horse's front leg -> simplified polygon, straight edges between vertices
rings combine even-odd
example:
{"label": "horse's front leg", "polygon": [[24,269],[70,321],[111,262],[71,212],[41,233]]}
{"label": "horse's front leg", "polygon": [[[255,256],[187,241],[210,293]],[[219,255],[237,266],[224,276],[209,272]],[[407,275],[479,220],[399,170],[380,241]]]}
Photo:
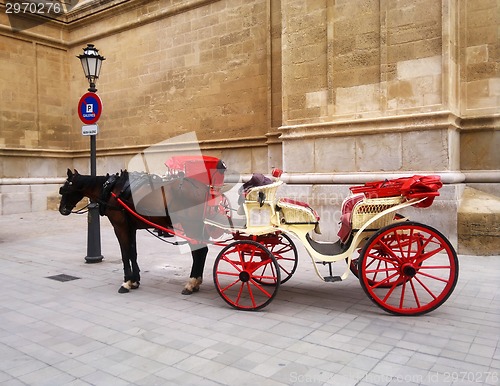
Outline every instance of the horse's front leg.
{"label": "horse's front leg", "polygon": [[139,287],[140,283],[140,270],[137,262],[136,229],[126,229],[115,227],[115,233],[118,239],[122,256],[124,275],[124,281],[117,292],[122,293],[128,293],[130,289],[135,289]]}
{"label": "horse's front leg", "polygon": [[208,247],[206,246],[194,250],[192,246],[192,253],[193,263],[189,279],[182,292],[183,295],[190,295],[194,293],[194,292],[198,292],[203,280],[203,272],[205,264],[208,251]]}

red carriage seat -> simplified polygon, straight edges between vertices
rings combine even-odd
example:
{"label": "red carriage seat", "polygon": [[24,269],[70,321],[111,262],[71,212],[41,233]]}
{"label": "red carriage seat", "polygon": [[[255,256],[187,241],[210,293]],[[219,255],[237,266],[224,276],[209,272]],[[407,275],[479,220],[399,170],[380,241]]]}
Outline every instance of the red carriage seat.
{"label": "red carriage seat", "polygon": [[356,204],[364,198],[364,193],[359,193],[346,198],[343,202],[341,208],[341,217],[340,222],[341,226],[338,232],[338,236],[343,243],[347,242],[351,232],[352,228],[352,224],[351,220],[352,212]]}
{"label": "red carriage seat", "polygon": [[[355,207],[361,200],[366,199],[368,203],[372,199],[395,197],[399,197],[403,200],[426,198],[415,206],[419,207],[427,207],[431,205],[436,196],[440,196],[438,190],[443,186],[439,176],[434,175],[426,176],[415,175],[415,176],[382,181],[369,182],[361,186],[355,186],[350,188],[353,195],[345,199],[342,204],[341,215],[341,226],[339,230],[338,235],[343,243],[347,242],[352,230],[352,213]],[[380,206],[381,211],[387,209],[390,205]]]}
{"label": "red carriage seat", "polygon": [[440,195],[438,191],[443,185],[441,181],[440,176],[436,175],[423,176],[417,175],[410,177],[404,177],[390,180],[369,182],[362,186],[350,187],[351,192],[356,193],[362,193],[368,198],[375,198],[399,196],[403,196],[407,199],[420,198],[427,198],[415,206],[420,207],[428,207],[432,204],[435,197]]}

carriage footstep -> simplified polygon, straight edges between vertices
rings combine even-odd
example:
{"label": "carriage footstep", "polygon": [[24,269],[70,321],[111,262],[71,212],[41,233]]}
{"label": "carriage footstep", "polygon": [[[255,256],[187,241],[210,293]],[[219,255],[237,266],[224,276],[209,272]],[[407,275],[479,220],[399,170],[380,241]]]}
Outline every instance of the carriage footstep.
{"label": "carriage footstep", "polygon": [[337,282],[342,281],[342,280],[341,276],[325,276],[324,279],[325,282]]}

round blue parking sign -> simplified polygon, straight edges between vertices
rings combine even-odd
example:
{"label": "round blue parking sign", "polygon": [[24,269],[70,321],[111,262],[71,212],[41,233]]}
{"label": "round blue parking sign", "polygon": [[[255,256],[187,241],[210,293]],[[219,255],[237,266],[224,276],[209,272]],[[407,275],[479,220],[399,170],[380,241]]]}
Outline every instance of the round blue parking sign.
{"label": "round blue parking sign", "polygon": [[79,102],[78,109],[78,114],[81,120],[85,124],[92,124],[98,121],[102,111],[102,103],[100,99],[96,93],[88,92],[82,96]]}

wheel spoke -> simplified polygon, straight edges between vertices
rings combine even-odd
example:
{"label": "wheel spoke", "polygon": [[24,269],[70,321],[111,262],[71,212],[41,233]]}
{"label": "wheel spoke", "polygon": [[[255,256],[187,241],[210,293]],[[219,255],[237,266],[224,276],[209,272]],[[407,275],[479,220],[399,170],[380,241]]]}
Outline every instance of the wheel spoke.
{"label": "wheel spoke", "polygon": [[[390,281],[393,278],[400,275],[398,274],[400,273],[395,273],[378,282],[371,286],[371,288],[377,288],[386,284],[391,284]],[[397,279],[394,283],[395,286],[398,282]],[[393,287],[392,291],[394,289]]]}
{"label": "wheel spoke", "polygon": [[225,292],[236,284],[240,281],[239,278],[233,282],[225,287],[219,290],[223,293]]}
{"label": "wheel spoke", "polygon": [[427,292],[434,300],[438,298],[437,297],[419,278],[415,276],[414,278]]}
{"label": "wheel spoke", "polygon": [[411,284],[412,291],[415,301],[417,305],[417,308],[419,308],[421,307],[418,295],[416,289],[414,285],[413,280],[410,280],[410,286]]}
{"label": "wheel spoke", "polygon": [[[250,266],[250,261],[247,266],[247,271],[252,274],[263,267],[264,267],[264,271],[266,269],[269,264],[269,261],[263,261],[259,262],[255,262],[253,266]],[[274,268],[271,264],[271,270],[273,270],[273,275],[274,273]]]}
{"label": "wheel spoke", "polygon": [[280,269],[285,273],[287,274],[287,276],[292,274],[292,272],[284,267],[280,262],[280,260],[278,260],[278,264]]}
{"label": "wheel spoke", "polygon": [[240,288],[237,296],[235,304],[236,303],[238,305],[240,304],[241,296],[242,295],[245,284],[244,282],[241,282]]}
{"label": "wheel spoke", "polygon": [[[252,305],[255,309],[256,305],[256,303],[252,290],[250,286],[250,282],[246,282],[245,284],[246,284],[248,291],[248,293],[252,303]],[[242,283],[242,287],[243,289],[243,285]]]}
{"label": "wheel spoke", "polygon": [[250,282],[259,290],[266,296],[269,298],[273,295],[271,294],[267,291],[254,280],[252,279],[247,283],[249,284]]}
{"label": "wheel spoke", "polygon": [[224,271],[216,271],[217,275],[221,275],[232,276],[238,277],[239,275],[239,273],[230,272]]}
{"label": "wheel spoke", "polygon": [[[396,246],[398,253],[401,257],[404,257],[404,252],[403,247],[400,236],[397,232],[393,232],[394,237],[396,244]],[[389,251],[395,254],[395,252],[393,249],[388,246],[386,246]],[[400,258],[399,262],[401,263],[402,260]],[[395,255],[393,256],[396,257]]]}
{"label": "wheel spoke", "polygon": [[224,256],[220,259],[228,263],[233,267],[239,272],[243,271],[242,270],[237,264],[237,263],[230,259],[226,256]]}
{"label": "wheel spoke", "polygon": [[403,282],[402,286],[401,295],[399,306],[400,310],[401,309],[403,308],[405,292],[406,288],[406,282]]}
{"label": "wheel spoke", "polygon": [[[387,273],[391,271],[397,271],[397,268],[395,267],[393,268],[385,268],[370,270],[365,270],[366,273],[375,273],[375,274],[384,272]],[[372,278],[375,279],[375,277]]]}
{"label": "wheel spoke", "polygon": [[[386,253],[393,259],[388,259],[388,258],[381,256],[377,256],[381,259],[388,262],[393,262],[394,260],[399,263],[401,263],[401,258],[394,253],[394,252],[389,245],[382,240],[379,240],[379,242],[384,248],[384,253]],[[380,250],[376,249],[375,251],[376,253]],[[370,254],[371,257],[375,257],[374,256]]]}
{"label": "wheel spoke", "polygon": [[290,246],[282,244],[280,244],[281,246],[280,248],[275,250],[274,247],[278,244],[274,244],[272,249],[271,247],[269,250],[276,256],[277,255],[281,255],[290,251],[292,251],[292,249]]}
{"label": "wheel spoke", "polygon": [[[375,254],[377,251],[376,252],[368,254],[368,257],[372,258],[372,261],[368,264],[365,266],[368,267],[376,261],[382,261],[390,264],[395,265],[395,261],[393,261],[397,259],[391,259],[384,256],[379,256]],[[400,263],[400,260],[397,260],[398,263]]]}
{"label": "wheel spoke", "polygon": [[448,283],[449,280],[445,278],[443,278],[436,276],[428,274],[424,272],[419,271],[418,274],[436,280],[446,283]]}
{"label": "wheel spoke", "polygon": [[440,248],[437,248],[434,250],[421,254],[418,260],[419,262],[419,264],[428,259],[434,256],[440,252],[444,250],[444,246],[440,245]]}
{"label": "wheel spoke", "polygon": [[394,290],[397,286],[397,282],[394,282],[394,283],[391,287],[382,301],[385,303],[386,303],[389,297],[390,297]]}

